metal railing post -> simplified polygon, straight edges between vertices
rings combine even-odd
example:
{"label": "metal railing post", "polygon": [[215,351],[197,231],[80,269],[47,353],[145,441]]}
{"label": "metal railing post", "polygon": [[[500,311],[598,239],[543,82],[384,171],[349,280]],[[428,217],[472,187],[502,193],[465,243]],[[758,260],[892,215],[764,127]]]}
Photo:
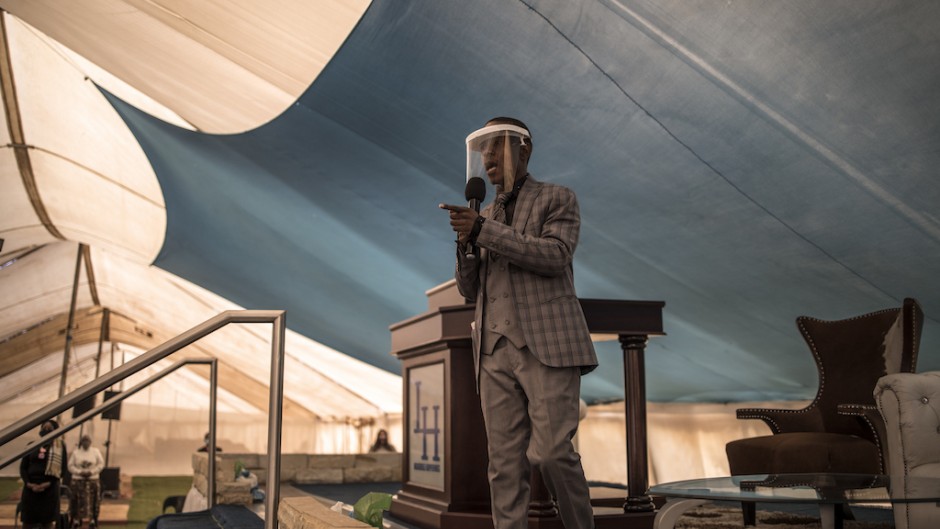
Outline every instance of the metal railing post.
{"label": "metal railing post", "polygon": [[104,375],[86,384],[53,402],[17,421],[0,431],[0,446],[34,428],[48,418],[53,417],[75,405],[89,396],[94,395],[160,360],[218,329],[230,323],[273,323],[284,311],[243,310],[245,311],[226,311],[152,349],[146,353],[124,364]]}
{"label": "metal railing post", "polygon": [[211,364],[216,359],[185,359],[174,364],[148,378],[129,389],[121,392],[99,405],[76,417],[70,422],[62,425],[57,429],[42,437],[35,443],[23,448],[0,461],[0,470],[33,450],[34,446],[43,444],[64,435],[94,417],[117,406],[121,402],[156,382],[180,368],[190,364]]}
{"label": "metal railing post", "polygon": [[285,349],[286,321],[286,314],[284,312],[273,321],[272,340],[272,352],[270,374],[269,414],[268,435],[268,468],[267,491],[265,507],[265,529],[276,529],[278,520],[280,460],[282,416],[283,379]]}
{"label": "metal railing post", "polygon": [[217,359],[212,359],[210,366],[210,392],[209,415],[209,425],[208,462],[207,499],[208,507],[211,508],[216,505],[216,437],[217,415],[216,407],[217,391]]}
{"label": "metal railing post", "polygon": [[[265,505],[265,529],[275,529],[277,525],[277,509],[279,501],[280,450],[281,442],[283,385],[286,330],[286,311],[241,310],[223,312],[101,376],[6,427],[0,431],[0,447],[45,421],[74,406],[79,402],[146,368],[199,339],[230,323],[271,323],[273,327],[270,381],[268,436],[268,492]],[[215,506],[216,475],[215,468],[218,369],[217,359],[190,359],[178,363],[81,415],[62,427],[41,438],[40,444],[59,437],[96,415],[111,408],[132,395],[187,363],[210,363],[210,400],[208,469],[209,475],[207,489],[209,506]],[[0,462],[0,469],[27,453],[33,448],[29,446]]]}

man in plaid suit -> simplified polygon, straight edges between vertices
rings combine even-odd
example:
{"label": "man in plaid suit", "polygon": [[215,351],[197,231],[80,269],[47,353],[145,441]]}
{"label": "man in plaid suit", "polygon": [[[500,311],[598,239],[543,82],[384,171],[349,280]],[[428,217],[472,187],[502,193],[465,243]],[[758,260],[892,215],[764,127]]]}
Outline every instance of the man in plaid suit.
{"label": "man in plaid suit", "polygon": [[531,133],[521,121],[511,118],[493,118],[486,126],[468,137],[468,151],[496,189],[499,196],[479,214],[467,207],[440,205],[450,212],[451,225],[458,236],[456,280],[460,293],[477,305],[472,330],[475,365],[488,442],[490,488],[495,529],[527,529],[530,464],[537,465],[559,508],[566,529],[592,529],[594,525],[588,489],[579,457],[571,441],[578,428],[580,376],[596,368],[597,360],[573,282],[572,262],[580,227],[579,207],[574,193],[563,186],[540,182],[527,173],[527,165],[532,149]]}

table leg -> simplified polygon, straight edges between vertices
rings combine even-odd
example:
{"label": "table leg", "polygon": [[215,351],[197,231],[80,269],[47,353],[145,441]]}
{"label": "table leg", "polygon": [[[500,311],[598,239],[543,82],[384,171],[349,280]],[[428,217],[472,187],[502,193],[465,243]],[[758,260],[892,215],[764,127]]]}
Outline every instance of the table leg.
{"label": "table leg", "polygon": [[831,504],[819,504],[820,516],[820,520],[822,529],[843,529],[843,518],[841,505]]}
{"label": "table leg", "polygon": [[677,498],[670,498],[658,511],[655,517],[653,529],[673,529],[679,518],[687,511],[708,502],[709,500]]}

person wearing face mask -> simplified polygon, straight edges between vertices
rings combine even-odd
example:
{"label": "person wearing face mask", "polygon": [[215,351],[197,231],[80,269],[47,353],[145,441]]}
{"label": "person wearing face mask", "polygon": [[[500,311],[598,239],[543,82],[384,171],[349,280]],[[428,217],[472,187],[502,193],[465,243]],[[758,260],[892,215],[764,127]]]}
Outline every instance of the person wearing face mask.
{"label": "person wearing face mask", "polygon": [[99,476],[104,467],[104,461],[99,450],[91,445],[93,441],[89,435],[83,435],[77,449],[72,452],[69,458],[68,468],[72,475],[73,500],[71,506],[71,514],[73,527],[80,527],[84,519],[89,519],[89,529],[93,529],[97,527],[100,503],[100,485]]}
{"label": "person wearing face mask", "polygon": [[[197,449],[198,452],[208,452],[209,448],[210,438],[210,433],[206,432],[204,436],[204,445]],[[214,451],[219,452],[224,451],[217,443]]]}
{"label": "person wearing face mask", "polygon": [[457,234],[457,263],[455,277],[460,294],[477,305],[471,331],[478,386],[486,431],[493,521],[495,529],[527,529],[531,466],[537,466],[558,507],[565,529],[594,529],[594,520],[587,484],[579,456],[572,443],[580,418],[580,376],[593,370],[598,363],[574,285],[572,263],[581,224],[577,196],[566,187],[537,180],[527,171],[533,147],[532,136],[527,126],[515,118],[501,117],[489,120],[484,127],[467,136],[467,178],[489,179],[498,196],[480,213],[469,207],[440,204],[449,214],[451,227]]}
{"label": "person wearing face mask", "polygon": [[[60,505],[60,482],[67,473],[67,456],[64,444],[61,438],[47,441],[41,441],[39,445],[22,458],[20,466],[20,476],[24,484],[21,500],[23,529],[51,529],[55,521],[59,519]],[[49,419],[40,427],[40,438],[45,436],[58,428],[58,422]]]}

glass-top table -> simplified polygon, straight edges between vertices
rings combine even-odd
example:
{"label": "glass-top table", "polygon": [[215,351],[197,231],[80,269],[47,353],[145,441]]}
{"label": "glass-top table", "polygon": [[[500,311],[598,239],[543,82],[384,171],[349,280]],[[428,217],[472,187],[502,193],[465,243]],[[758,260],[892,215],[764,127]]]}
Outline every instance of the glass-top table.
{"label": "glass-top table", "polygon": [[838,529],[842,527],[841,510],[834,507],[843,504],[940,502],[940,478],[908,478],[899,483],[884,475],[837,474],[778,474],[774,475],[748,475],[690,480],[658,484],[650,488],[649,495],[667,497],[667,502],[657,514],[653,529],[672,529],[678,519],[685,511],[710,501],[758,502],[766,503],[815,504],[819,506],[821,522],[824,529]]}

